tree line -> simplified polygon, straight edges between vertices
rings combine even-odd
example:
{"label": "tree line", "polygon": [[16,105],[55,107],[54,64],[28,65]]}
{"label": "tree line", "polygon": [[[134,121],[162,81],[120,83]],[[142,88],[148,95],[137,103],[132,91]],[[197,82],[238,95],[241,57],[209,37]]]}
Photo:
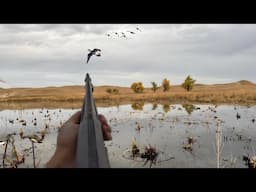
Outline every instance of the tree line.
{"label": "tree line", "polygon": [[[160,88],[162,87],[164,92],[168,91],[170,88],[171,87],[170,82],[167,78],[163,79],[162,83],[159,87],[158,84],[154,81],[152,81],[151,84],[152,87],[151,88],[152,91],[155,92]],[[197,80],[192,79],[190,75],[189,74],[181,85],[187,92],[191,91],[196,81]],[[133,93],[143,93],[144,89],[144,86],[142,82],[133,82],[130,88],[135,92]],[[109,88],[105,91],[111,94],[118,94],[120,90],[114,89]]]}
{"label": "tree line", "polygon": [[[162,87],[164,92],[168,91],[170,88],[171,87],[170,82],[167,78],[163,79],[161,86],[158,86],[156,82],[155,81],[151,82],[152,87],[151,88],[152,91],[155,92],[160,88]],[[189,74],[181,85],[186,91],[191,91],[196,81],[197,80],[192,79],[190,75]],[[134,82],[133,84],[132,82],[131,89],[136,93],[142,93],[144,89],[144,86],[142,82]]]}

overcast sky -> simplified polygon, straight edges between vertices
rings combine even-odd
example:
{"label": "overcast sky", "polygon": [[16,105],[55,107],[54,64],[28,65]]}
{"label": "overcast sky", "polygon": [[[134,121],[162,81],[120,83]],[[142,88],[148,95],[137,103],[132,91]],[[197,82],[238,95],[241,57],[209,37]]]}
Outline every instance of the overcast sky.
{"label": "overcast sky", "polygon": [[[170,79],[171,84],[180,84],[189,73],[199,83],[227,83],[245,79],[256,83],[256,24],[195,24],[191,25],[177,24],[114,24],[9,24],[0,24],[0,79],[12,87],[32,87],[74,85],[83,85],[86,72],[90,73],[94,85],[111,85],[130,86],[132,82],[142,81],[145,86],[150,86],[150,81],[156,81],[159,85],[164,78]],[[99,48],[103,51],[101,57],[92,57],[88,65],[86,62],[88,49]],[[127,32],[128,39],[117,37],[112,32]],[[127,30],[135,31],[136,35],[128,34]],[[112,37],[107,37],[105,33],[111,33]],[[135,29],[137,27],[141,28],[142,32]]]}

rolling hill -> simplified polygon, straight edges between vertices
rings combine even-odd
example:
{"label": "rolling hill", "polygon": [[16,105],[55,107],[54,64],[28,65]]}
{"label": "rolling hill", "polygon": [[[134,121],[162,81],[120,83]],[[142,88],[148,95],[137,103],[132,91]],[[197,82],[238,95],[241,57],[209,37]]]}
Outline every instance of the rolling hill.
{"label": "rolling hill", "polygon": [[[187,92],[179,85],[175,85],[171,86],[170,90],[166,92],[163,92],[162,88],[158,89],[155,93],[149,88],[145,88],[143,93],[137,94],[132,91],[130,87],[107,86],[107,85],[95,87],[93,95],[96,102],[100,102],[102,103],[115,101],[120,103],[127,102],[154,102],[158,101],[179,102],[194,102],[219,103],[217,102],[226,103],[256,103],[256,84],[245,80],[242,80],[237,82],[225,84],[214,84],[212,85],[196,84],[191,92]],[[84,96],[84,86],[64,86],[62,87],[29,88],[20,88],[0,89],[0,102],[72,102],[81,102]],[[119,94],[110,94],[106,92],[106,88],[119,89]]]}

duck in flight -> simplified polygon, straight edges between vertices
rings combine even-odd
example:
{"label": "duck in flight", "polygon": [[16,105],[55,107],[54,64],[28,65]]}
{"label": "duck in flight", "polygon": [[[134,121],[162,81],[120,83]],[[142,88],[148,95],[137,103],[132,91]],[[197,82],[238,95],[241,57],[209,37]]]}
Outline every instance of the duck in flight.
{"label": "duck in flight", "polygon": [[92,55],[95,55],[99,57],[100,55],[101,57],[101,49],[96,48],[92,50],[88,49],[89,52],[87,58],[87,63],[88,63]]}
{"label": "duck in flight", "polygon": [[141,32],[141,29],[138,27],[136,27],[136,31],[137,30]]}
{"label": "duck in flight", "polygon": [[122,32],[122,36],[121,37],[127,38],[124,32]]}
{"label": "duck in flight", "polygon": [[131,31],[126,31],[129,32],[132,34],[135,34],[135,32]]}

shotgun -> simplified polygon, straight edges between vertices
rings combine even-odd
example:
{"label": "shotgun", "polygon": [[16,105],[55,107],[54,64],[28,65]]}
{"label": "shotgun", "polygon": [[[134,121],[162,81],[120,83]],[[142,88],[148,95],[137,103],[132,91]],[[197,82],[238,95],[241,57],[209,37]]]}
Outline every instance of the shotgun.
{"label": "shotgun", "polygon": [[100,120],[99,122],[97,109],[94,101],[92,91],[93,93],[93,86],[91,82],[91,78],[87,72],[85,80],[85,95],[84,97],[80,123],[79,132],[77,143],[76,160],[76,168],[110,168],[107,150],[104,143],[103,135]]}

